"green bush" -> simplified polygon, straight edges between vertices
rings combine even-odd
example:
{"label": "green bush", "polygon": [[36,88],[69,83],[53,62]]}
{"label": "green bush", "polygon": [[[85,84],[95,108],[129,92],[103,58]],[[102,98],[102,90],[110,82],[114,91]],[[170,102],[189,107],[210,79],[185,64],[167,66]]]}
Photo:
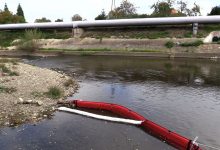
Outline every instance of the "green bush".
{"label": "green bush", "polygon": [[62,94],[63,96],[63,91],[59,88],[54,86],[52,87],[51,87],[47,90],[49,91],[44,94],[46,94],[48,98],[54,99],[58,99],[61,98]]}
{"label": "green bush", "polygon": [[17,49],[20,50],[31,52],[33,52],[39,49],[40,47],[39,43],[38,42],[39,39],[42,38],[42,33],[39,31],[35,29],[36,30],[26,30],[24,36],[17,44]]}
{"label": "green bush", "polygon": [[15,31],[0,31],[0,46],[2,47],[6,47],[11,46],[11,44],[14,40],[22,38],[24,34],[24,31],[23,30],[19,31],[21,30],[17,31],[17,30]]}
{"label": "green bush", "polygon": [[203,41],[199,40],[193,42],[189,42],[181,43],[180,46],[185,47],[197,47],[203,44]]}
{"label": "green bush", "polygon": [[192,33],[190,32],[188,32],[184,34],[184,37],[187,38],[191,38],[192,37]]}
{"label": "green bush", "polygon": [[166,48],[172,49],[170,48],[174,47],[174,42],[170,41],[166,42],[168,43],[165,43]]}

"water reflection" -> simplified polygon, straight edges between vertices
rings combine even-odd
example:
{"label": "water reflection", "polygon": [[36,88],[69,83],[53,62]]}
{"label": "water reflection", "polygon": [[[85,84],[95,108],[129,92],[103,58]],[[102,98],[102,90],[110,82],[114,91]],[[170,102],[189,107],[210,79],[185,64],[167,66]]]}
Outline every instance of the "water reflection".
{"label": "water reflection", "polygon": [[65,57],[63,56],[58,59],[55,57],[47,58],[43,58],[46,60],[33,61],[32,63],[36,64],[40,66],[52,68],[58,68],[73,75],[78,75],[81,79],[98,80],[110,80],[116,82],[116,81],[133,82],[153,81],[152,80],[178,84],[191,85],[203,84],[219,86],[220,84],[220,62],[215,62],[207,60],[196,60],[184,59],[180,60],[158,59],[135,58],[121,57],[103,57],[99,56],[95,57],[88,56],[80,57]]}

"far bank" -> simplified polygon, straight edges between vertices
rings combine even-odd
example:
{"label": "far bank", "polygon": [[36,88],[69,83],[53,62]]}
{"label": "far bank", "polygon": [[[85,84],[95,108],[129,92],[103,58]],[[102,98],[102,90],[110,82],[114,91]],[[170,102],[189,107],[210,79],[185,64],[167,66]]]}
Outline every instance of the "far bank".
{"label": "far bank", "polygon": [[23,50],[16,50],[16,46],[11,46],[0,51],[0,56],[24,56],[28,55],[35,56],[45,56],[68,55],[78,55],[82,56],[99,55],[104,56],[108,55],[113,56],[134,56],[171,58],[201,58],[216,59],[220,57],[220,45],[218,42],[209,44],[205,44],[202,42],[204,38],[170,38],[148,39],[130,39],[108,38],[99,39],[93,38],[69,38],[67,39],[40,39],[36,42],[39,44],[39,49],[32,52],[27,51]]}

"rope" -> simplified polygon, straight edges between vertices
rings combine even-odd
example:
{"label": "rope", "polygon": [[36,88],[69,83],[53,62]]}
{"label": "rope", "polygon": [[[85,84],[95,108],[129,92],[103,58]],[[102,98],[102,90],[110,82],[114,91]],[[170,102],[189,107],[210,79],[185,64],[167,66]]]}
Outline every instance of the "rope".
{"label": "rope", "polygon": [[219,147],[215,147],[208,145],[196,142],[199,144],[199,145],[210,148],[216,150],[220,150],[220,148]]}

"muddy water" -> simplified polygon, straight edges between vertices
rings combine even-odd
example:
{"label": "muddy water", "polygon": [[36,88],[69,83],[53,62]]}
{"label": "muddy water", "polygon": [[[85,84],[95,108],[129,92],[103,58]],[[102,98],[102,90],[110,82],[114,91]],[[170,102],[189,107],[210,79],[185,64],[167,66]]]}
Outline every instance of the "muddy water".
{"label": "muddy water", "polygon": [[[80,88],[77,94],[72,97],[76,99],[81,99],[110,102],[120,104],[130,108],[138,112],[147,118],[155,122],[192,139],[197,136],[199,137],[199,142],[218,147],[220,147],[220,85],[220,62],[208,60],[192,60],[180,59],[176,60],[156,59],[121,57],[93,57],[89,56],[79,57],[74,56],[68,57],[33,58],[25,59],[26,62],[43,67],[57,69],[64,71],[77,78],[80,84]],[[128,150],[143,149],[167,150],[174,149],[162,142],[147,134],[139,128],[133,126],[96,120],[76,115],[61,112],[57,112],[52,120],[45,120],[35,125],[24,125],[18,128],[0,128],[0,145],[2,150],[15,149],[52,149],[57,149],[102,150],[110,150],[114,149],[119,150],[124,149]]]}

